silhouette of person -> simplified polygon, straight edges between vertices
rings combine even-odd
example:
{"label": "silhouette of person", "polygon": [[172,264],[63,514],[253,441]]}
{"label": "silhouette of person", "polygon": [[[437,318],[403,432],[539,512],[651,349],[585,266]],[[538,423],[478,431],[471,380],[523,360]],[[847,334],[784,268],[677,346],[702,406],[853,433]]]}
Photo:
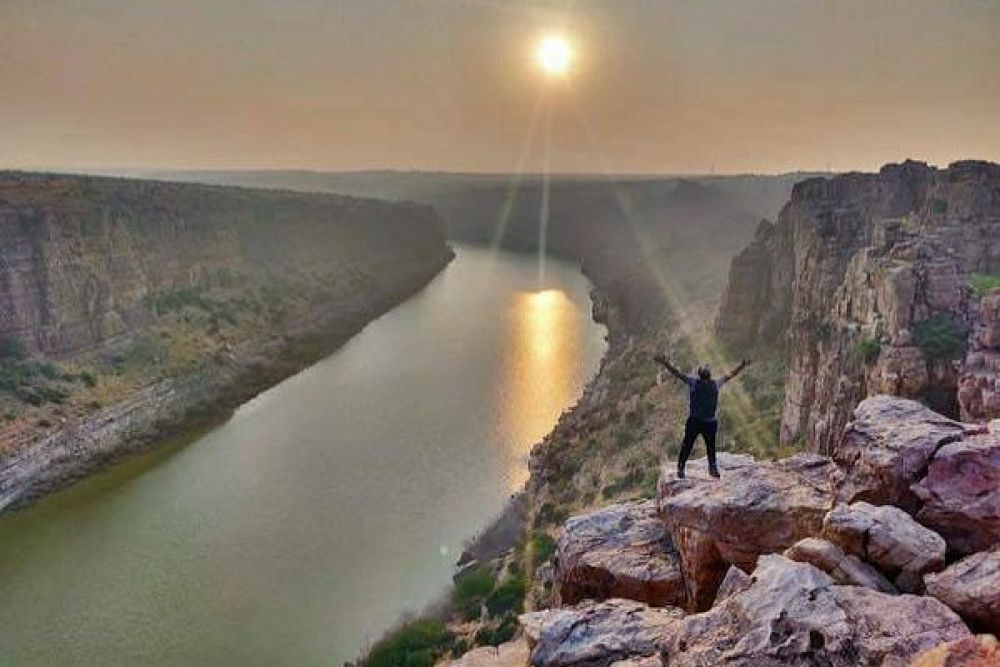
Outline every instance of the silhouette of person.
{"label": "silhouette of person", "polygon": [[718,424],[716,415],[719,390],[739,373],[749,364],[749,360],[744,360],[728,374],[717,380],[712,379],[711,370],[707,367],[700,367],[696,375],[685,375],[670,363],[664,355],[660,354],[653,358],[663,366],[674,376],[686,384],[689,390],[689,415],[686,421],[684,436],[678,459],[677,477],[681,479],[685,478],[685,466],[698,436],[702,436],[706,445],[710,476],[720,478],[716,460],[716,439]]}

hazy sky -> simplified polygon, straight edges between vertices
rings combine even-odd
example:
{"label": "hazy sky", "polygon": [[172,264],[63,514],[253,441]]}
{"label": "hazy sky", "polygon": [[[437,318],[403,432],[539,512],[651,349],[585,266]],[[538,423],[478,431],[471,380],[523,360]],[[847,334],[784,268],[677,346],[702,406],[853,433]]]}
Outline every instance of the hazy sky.
{"label": "hazy sky", "polygon": [[[1000,160],[1000,0],[552,0],[0,0],[0,166],[91,168],[114,167],[367,169],[371,168],[512,171],[518,168],[598,172],[724,172],[870,168],[909,157],[940,163],[971,157]],[[532,58],[538,39],[560,29],[574,42],[577,60],[564,82],[543,77]]]}

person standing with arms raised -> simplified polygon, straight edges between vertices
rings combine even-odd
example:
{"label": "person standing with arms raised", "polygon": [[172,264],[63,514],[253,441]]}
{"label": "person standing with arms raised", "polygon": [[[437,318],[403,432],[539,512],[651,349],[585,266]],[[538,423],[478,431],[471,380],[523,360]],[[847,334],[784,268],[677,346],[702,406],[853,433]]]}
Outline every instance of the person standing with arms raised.
{"label": "person standing with arms raised", "polygon": [[671,364],[664,355],[660,354],[653,358],[663,366],[674,376],[686,384],[689,390],[689,415],[686,421],[684,436],[678,459],[677,477],[681,479],[685,478],[685,466],[698,436],[702,436],[706,445],[710,476],[717,478],[721,477],[716,462],[716,437],[718,429],[717,413],[719,389],[739,373],[749,364],[749,360],[744,360],[728,374],[717,380],[712,378],[711,370],[707,367],[699,367],[696,376],[684,374]]}

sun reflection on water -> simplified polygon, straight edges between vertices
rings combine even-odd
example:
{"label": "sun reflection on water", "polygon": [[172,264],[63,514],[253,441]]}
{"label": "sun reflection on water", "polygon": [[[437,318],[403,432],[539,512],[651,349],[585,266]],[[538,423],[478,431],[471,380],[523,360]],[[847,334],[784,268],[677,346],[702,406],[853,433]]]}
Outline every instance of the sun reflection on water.
{"label": "sun reflection on water", "polygon": [[562,290],[550,289],[534,292],[523,292],[516,295],[509,313],[510,340],[501,404],[508,427],[514,438],[508,472],[512,492],[521,486],[529,476],[524,462],[532,446],[551,430],[563,409],[574,398],[570,395],[577,381],[574,361],[580,353],[581,323],[579,309]]}

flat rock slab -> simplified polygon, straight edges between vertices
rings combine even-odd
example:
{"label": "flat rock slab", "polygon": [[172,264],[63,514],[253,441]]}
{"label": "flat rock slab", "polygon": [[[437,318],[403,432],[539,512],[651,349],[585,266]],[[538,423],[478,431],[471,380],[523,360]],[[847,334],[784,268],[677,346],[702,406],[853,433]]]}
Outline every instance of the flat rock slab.
{"label": "flat rock slab", "polygon": [[975,629],[1000,635],[1000,544],[992,549],[969,556],[953,564],[940,573],[928,575],[925,579],[928,594],[937,598],[959,614]]}
{"label": "flat rock slab", "polygon": [[849,423],[833,451],[833,458],[840,468],[835,484],[838,501],[849,503],[861,500],[877,505],[892,504],[914,512],[920,504],[909,487],[924,475],[935,451],[945,444],[962,439],[970,431],[966,425],[947,418],[914,401],[893,396],[880,395],[865,399],[857,406]]}
{"label": "flat rock slab", "polygon": [[894,506],[875,506],[861,500],[850,505],[838,504],[825,517],[823,525],[823,537],[846,551],[874,565],[883,573],[893,578],[897,587],[906,592],[920,592],[923,588],[923,574],[944,569],[946,544],[941,536],[916,522],[909,514]]}
{"label": "flat rock slab", "polygon": [[598,601],[614,597],[631,599],[655,606],[684,605],[685,590],[679,555],[673,546],[658,516],[654,500],[614,505],[568,519],[558,543],[555,577],[558,604],[574,605],[586,599]]}
{"label": "flat rock slab", "polygon": [[585,603],[572,608],[561,608],[522,614],[519,619],[531,649],[530,664],[536,667],[603,667],[625,659],[655,656],[673,640],[674,631],[684,614],[677,608],[656,608],[631,600],[611,599],[598,603]]}
{"label": "flat rock slab", "polygon": [[883,667],[903,667],[918,654],[942,643],[969,637],[971,633],[956,613],[931,597],[907,595],[889,595],[862,587],[836,585],[830,577],[811,565],[792,561],[779,555],[765,555],[760,558],[749,585],[727,597],[709,611],[686,617],[676,630],[674,641],[663,654],[665,665],[682,667],[775,667],[779,665],[850,667],[861,665],[879,665]]}
{"label": "flat rock slab", "polygon": [[759,555],[783,551],[801,539],[821,533],[823,518],[832,505],[832,492],[827,481],[834,467],[830,460],[816,455],[802,454],[775,462],[756,462],[749,456],[721,454],[718,461],[723,476],[717,480],[698,472],[704,464],[700,461],[691,462],[688,479],[678,480],[669,466],[661,473],[657,496],[660,515],[681,558],[687,590],[687,607],[691,610],[705,610],[712,604],[718,587],[730,565],[735,565],[747,572],[752,571]]}
{"label": "flat rock slab", "polygon": [[837,584],[862,586],[890,594],[897,594],[898,590],[882,573],[853,554],[847,554],[835,544],[820,538],[805,538],[785,551],[785,557],[798,562],[808,563],[827,573]]}
{"label": "flat rock slab", "polygon": [[934,529],[944,537],[951,549],[960,554],[970,554],[1000,544],[1000,435],[992,434],[971,437],[943,447],[934,455],[925,477],[911,488],[923,504],[916,516],[921,523]]}

